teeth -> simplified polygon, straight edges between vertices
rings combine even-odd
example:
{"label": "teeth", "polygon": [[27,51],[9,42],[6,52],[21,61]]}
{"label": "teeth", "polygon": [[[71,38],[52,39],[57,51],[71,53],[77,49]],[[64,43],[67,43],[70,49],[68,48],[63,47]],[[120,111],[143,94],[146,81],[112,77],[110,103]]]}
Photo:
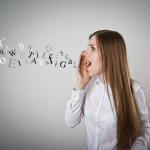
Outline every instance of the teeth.
{"label": "teeth", "polygon": [[87,61],[87,67],[89,65],[89,61]]}
{"label": "teeth", "polygon": [[89,60],[88,62],[87,60],[87,66],[91,65],[90,64]]}

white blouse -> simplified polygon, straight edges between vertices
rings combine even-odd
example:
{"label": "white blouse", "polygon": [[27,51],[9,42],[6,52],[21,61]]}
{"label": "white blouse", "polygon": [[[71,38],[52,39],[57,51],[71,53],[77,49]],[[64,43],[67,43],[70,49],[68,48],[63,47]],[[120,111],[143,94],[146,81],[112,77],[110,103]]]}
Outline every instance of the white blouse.
{"label": "white blouse", "polygon": [[[84,90],[76,91],[75,90],[75,86],[72,90],[72,94],[71,99],[67,102],[66,107],[64,118],[66,125],[70,128],[72,128],[78,125],[83,117],[85,118],[85,123],[87,135],[85,144],[84,149],[87,150],[115,150],[114,147],[115,146],[117,142],[116,135],[116,128],[117,126],[115,118],[116,118],[115,106],[114,105],[113,98],[110,86],[108,86],[111,102],[114,111],[115,119],[113,115],[113,114],[107,93],[106,88],[106,83],[105,85],[99,80],[99,76],[97,74],[96,76],[92,76],[90,82],[89,82]],[[132,83],[134,91],[134,95],[137,105],[139,111],[139,116],[141,119],[142,133],[143,137],[137,137],[135,141],[132,146],[131,150],[148,150],[148,149],[150,145],[150,126],[148,118],[148,110],[146,105],[146,101],[144,93],[144,87],[138,83],[134,81],[132,81]],[[71,105],[72,103],[72,108],[70,107]]]}

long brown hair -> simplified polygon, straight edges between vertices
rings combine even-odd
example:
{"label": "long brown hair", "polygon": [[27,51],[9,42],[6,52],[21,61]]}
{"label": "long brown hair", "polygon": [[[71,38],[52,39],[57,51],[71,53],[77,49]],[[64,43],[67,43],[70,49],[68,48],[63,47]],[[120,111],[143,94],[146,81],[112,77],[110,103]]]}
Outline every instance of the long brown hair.
{"label": "long brown hair", "polygon": [[[101,54],[102,66],[102,70],[105,83],[109,81],[112,92],[115,108],[116,115],[117,119],[116,123],[117,123],[117,131],[116,135],[117,139],[116,150],[130,150],[131,147],[134,141],[138,136],[142,136],[141,133],[140,120],[138,117],[138,113],[135,101],[133,94],[132,81],[136,81],[131,78],[130,79],[130,74],[128,64],[126,46],[125,42],[122,36],[116,31],[104,30],[100,30],[95,32],[89,36],[89,41],[94,34],[96,37],[96,41],[99,51],[97,52]],[[108,90],[108,83],[107,86],[107,92],[111,106],[112,111],[113,111]]]}

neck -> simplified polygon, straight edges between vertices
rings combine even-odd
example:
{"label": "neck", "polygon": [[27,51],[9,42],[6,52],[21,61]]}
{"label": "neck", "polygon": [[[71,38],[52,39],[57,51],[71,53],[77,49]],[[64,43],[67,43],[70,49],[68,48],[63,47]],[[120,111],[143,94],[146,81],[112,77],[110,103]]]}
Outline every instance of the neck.
{"label": "neck", "polygon": [[99,74],[99,78],[102,83],[104,84],[104,81],[103,74]]}
{"label": "neck", "polygon": [[100,81],[104,84],[104,80],[102,72],[101,74],[100,72],[99,77]]}

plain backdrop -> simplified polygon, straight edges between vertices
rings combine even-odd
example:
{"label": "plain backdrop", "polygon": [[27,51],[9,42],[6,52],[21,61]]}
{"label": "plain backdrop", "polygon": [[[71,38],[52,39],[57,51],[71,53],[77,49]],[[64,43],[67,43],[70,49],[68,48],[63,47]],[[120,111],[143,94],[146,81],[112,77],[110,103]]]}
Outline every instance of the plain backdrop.
{"label": "plain backdrop", "polygon": [[[64,120],[65,107],[67,102],[71,97],[71,93],[77,82],[75,68],[80,52],[87,49],[88,39],[89,35],[95,31],[104,29],[118,31],[124,38],[127,48],[127,53],[130,72],[132,78],[144,86],[146,93],[147,101],[146,101],[148,110],[150,110],[150,106],[149,102],[150,98],[150,83],[149,79],[150,75],[150,70],[149,66],[150,62],[150,22],[149,18],[150,10],[150,1],[114,1],[109,0],[105,1],[99,0],[95,1],[83,0],[77,1],[67,0],[9,0],[0,0],[0,38],[2,46],[0,56],[1,60],[0,67],[0,150],[83,150],[86,137],[86,132],[83,118],[80,124],[74,128],[68,128]],[[21,42],[24,47],[22,50],[19,45]],[[49,56],[52,57],[50,62]],[[42,65],[39,64],[43,61]],[[4,58],[6,61],[4,64]]]}

